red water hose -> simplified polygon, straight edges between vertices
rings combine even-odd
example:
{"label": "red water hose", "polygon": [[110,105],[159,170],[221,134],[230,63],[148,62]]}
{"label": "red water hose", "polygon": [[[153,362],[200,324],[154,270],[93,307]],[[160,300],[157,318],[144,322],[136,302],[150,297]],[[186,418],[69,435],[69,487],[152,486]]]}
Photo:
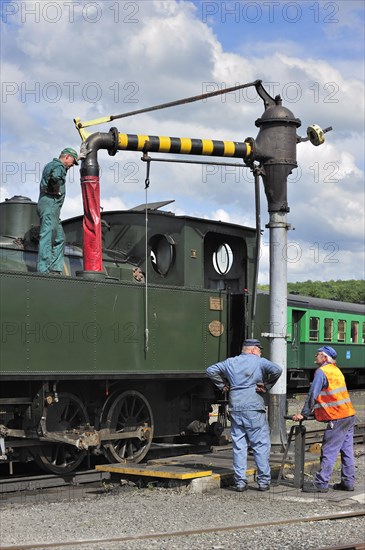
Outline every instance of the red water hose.
{"label": "red water hose", "polygon": [[84,267],[84,271],[94,271],[99,272],[103,271],[102,258],[101,220],[100,215],[100,193],[99,176],[89,176],[85,175],[81,177],[81,185],[84,209],[83,228],[83,245]]}

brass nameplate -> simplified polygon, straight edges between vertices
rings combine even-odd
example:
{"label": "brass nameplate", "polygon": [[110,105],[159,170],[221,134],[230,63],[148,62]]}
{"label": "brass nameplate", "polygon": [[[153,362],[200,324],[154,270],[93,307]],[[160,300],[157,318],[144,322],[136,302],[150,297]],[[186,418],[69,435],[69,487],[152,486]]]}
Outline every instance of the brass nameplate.
{"label": "brass nameplate", "polygon": [[218,311],[222,311],[223,309],[223,298],[217,297],[211,297],[209,298],[210,306],[210,310]]}

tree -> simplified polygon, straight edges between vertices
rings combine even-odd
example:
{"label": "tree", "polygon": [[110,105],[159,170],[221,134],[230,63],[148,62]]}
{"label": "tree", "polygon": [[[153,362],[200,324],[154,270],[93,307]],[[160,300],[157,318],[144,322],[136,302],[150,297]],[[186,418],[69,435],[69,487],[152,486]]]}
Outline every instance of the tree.
{"label": "tree", "polygon": [[[307,280],[309,281],[290,283],[287,284],[288,293],[294,293],[306,296],[337,300],[354,303],[365,303],[365,280],[332,280],[324,282]],[[269,290],[269,285],[258,285],[259,290]]]}

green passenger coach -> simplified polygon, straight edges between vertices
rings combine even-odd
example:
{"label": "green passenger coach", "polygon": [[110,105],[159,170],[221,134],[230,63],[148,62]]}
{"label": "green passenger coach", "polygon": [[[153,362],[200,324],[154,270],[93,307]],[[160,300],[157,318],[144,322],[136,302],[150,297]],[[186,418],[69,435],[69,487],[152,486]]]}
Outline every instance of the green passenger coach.
{"label": "green passenger coach", "polygon": [[[314,362],[314,356],[318,348],[325,345],[330,345],[335,348],[338,354],[337,363],[343,371],[348,381],[354,385],[363,384],[365,380],[365,358],[364,354],[365,346],[365,308],[364,304],[348,303],[293,294],[289,294],[287,304],[287,326],[283,328],[283,333],[287,338],[287,354],[288,386],[293,388],[308,386],[313,377],[316,366]],[[263,331],[267,331],[268,326],[264,326],[269,313],[269,297],[267,293],[260,292],[257,299],[259,314],[259,318],[262,322]]]}

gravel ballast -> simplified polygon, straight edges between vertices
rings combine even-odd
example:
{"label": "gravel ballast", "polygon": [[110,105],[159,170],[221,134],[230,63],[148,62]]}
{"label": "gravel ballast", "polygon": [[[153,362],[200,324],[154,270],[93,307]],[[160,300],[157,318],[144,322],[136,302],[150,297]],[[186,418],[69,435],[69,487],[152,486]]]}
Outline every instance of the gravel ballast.
{"label": "gravel ballast", "polygon": [[[354,500],[354,493],[349,493],[347,498],[338,502],[317,495],[303,496],[301,491],[287,491],[285,487],[278,494],[271,490],[265,493],[252,490],[242,493],[236,493],[228,488],[201,494],[191,494],[186,487],[169,489],[153,486],[141,489],[128,482],[116,483],[104,483],[104,489],[72,498],[72,493],[61,501],[46,501],[45,496],[36,503],[3,504],[0,517],[1,546],[13,545],[111,538],[168,532],[225,527],[327,515],[333,513],[364,510],[363,499]],[[173,549],[179,550],[196,549],[238,549],[242,548],[259,549],[316,549],[348,543],[364,543],[365,521],[364,517],[335,521],[328,520],[312,523],[285,524],[181,536],[169,536],[165,538],[93,543],[68,546],[68,550]],[[363,487],[365,474],[365,453],[363,448],[356,451],[357,480]],[[334,481],[338,481],[338,470],[334,475]]]}

